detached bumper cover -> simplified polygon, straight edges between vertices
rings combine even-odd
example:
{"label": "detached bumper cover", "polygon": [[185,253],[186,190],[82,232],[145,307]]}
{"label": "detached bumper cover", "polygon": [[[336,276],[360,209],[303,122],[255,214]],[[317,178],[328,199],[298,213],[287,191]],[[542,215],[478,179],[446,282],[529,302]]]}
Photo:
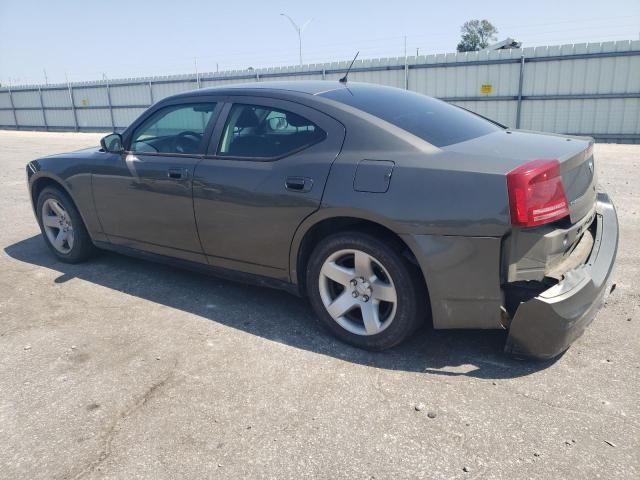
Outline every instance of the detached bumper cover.
{"label": "detached bumper cover", "polygon": [[509,334],[505,349],[507,353],[542,359],[548,359],[556,356],[565,351],[584,331],[591,322],[602,305],[608,294],[618,246],[618,222],[615,209],[607,194],[599,193],[596,206],[596,229],[593,248],[587,262],[574,270],[567,272],[559,283],[519,306],[509,328]]}

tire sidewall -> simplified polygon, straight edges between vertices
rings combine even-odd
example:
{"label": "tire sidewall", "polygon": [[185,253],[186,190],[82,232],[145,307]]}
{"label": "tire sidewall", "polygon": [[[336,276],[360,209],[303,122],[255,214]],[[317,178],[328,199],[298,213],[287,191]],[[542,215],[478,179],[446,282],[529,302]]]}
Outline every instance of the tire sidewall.
{"label": "tire sidewall", "polygon": [[[313,251],[308,265],[306,282],[308,297],[320,322],[339,338],[352,345],[370,350],[383,350],[399,344],[419,327],[424,320],[421,316],[422,309],[419,303],[418,282],[414,267],[398,253],[400,251],[393,242],[387,243],[367,234],[349,232],[331,236],[321,241]],[[333,253],[343,249],[361,250],[373,257],[384,266],[393,280],[398,300],[395,317],[389,326],[379,333],[371,336],[358,335],[348,331],[339,325],[327,311],[319,292],[320,272],[325,260]]]}

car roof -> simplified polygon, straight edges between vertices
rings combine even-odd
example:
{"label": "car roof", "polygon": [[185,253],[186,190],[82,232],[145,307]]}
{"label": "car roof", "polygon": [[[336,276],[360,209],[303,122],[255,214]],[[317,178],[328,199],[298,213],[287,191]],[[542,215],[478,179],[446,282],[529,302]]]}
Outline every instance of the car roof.
{"label": "car roof", "polygon": [[231,93],[238,93],[238,90],[259,90],[284,91],[300,93],[312,95],[319,95],[328,91],[340,89],[344,89],[358,85],[355,83],[341,83],[335,80],[291,80],[289,81],[260,81],[234,84],[215,87],[203,88],[182,93],[175,95],[174,97]]}

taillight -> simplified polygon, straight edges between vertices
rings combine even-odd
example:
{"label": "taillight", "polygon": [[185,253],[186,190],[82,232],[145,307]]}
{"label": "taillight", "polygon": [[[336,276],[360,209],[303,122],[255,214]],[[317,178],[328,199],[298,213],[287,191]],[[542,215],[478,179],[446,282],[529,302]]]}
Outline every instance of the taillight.
{"label": "taillight", "polygon": [[558,160],[532,160],[507,173],[507,183],[512,224],[524,227],[531,227],[555,221],[569,215],[568,204],[560,174],[560,165]]}

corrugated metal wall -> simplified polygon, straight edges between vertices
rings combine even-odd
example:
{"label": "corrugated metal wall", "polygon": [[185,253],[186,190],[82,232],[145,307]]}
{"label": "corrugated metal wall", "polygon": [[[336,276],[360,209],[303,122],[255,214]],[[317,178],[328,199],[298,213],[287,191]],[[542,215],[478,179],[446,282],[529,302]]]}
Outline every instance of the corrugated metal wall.
{"label": "corrugated metal wall", "polygon": [[[512,127],[552,132],[591,135],[602,141],[640,142],[640,40],[539,47],[521,49],[366,60],[356,61],[349,80],[374,83],[409,89],[457,104]],[[334,82],[343,75],[350,62],[334,62],[296,67],[272,68],[191,75],[77,83],[67,85],[27,86],[0,89],[0,128],[68,130],[102,130],[123,129],[151,104],[170,95],[189,90],[251,81],[321,79]]]}

